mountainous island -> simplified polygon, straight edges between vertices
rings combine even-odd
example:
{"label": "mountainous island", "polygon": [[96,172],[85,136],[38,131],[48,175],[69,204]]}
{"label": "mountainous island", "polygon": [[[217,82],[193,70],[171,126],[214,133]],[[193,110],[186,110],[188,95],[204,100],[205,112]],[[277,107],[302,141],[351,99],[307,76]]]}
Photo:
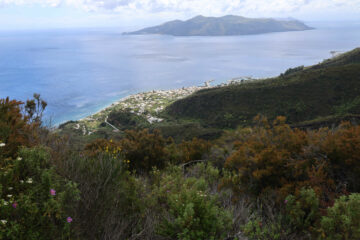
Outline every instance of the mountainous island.
{"label": "mountainous island", "polygon": [[146,28],[136,31],[123,33],[133,35],[154,34],[160,34],[178,36],[221,36],[242,35],[259,34],[275,32],[298,31],[310,30],[313,29],[302,22],[294,19],[280,20],[269,18],[248,18],[240,16],[228,15],[221,17],[205,17],[200,15],[186,21],[176,20],[165,23],[161,25]]}

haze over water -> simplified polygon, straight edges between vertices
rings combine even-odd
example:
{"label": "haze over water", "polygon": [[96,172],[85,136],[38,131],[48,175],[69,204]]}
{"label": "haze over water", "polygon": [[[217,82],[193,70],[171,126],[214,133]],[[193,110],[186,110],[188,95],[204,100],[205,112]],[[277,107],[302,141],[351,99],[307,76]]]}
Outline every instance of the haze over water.
{"label": "haze over water", "polygon": [[291,32],[229,37],[180,37],[149,35],[145,36],[123,36],[120,30],[107,29],[93,30],[60,30],[44,31],[0,32],[0,98],[8,96],[13,99],[25,100],[31,97],[34,92],[39,93],[49,104],[46,116],[52,118],[54,123],[60,123],[69,120],[75,120],[89,115],[129,94],[154,89],[171,89],[186,86],[201,85],[204,81],[215,79],[218,84],[234,77],[249,76],[257,78],[276,76],[290,67],[315,64],[331,56],[330,51],[348,51],[360,46],[360,23],[333,26],[310,24],[315,30],[300,32]]}

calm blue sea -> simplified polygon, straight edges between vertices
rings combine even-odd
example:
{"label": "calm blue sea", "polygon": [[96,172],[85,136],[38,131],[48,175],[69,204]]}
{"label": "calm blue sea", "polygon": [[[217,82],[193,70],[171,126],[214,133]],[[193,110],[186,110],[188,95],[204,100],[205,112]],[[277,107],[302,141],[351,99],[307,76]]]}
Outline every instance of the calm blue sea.
{"label": "calm blue sea", "polygon": [[315,64],[331,56],[330,51],[347,51],[360,46],[360,22],[348,24],[310,24],[318,29],[308,31],[264,34],[260,35],[228,37],[182,37],[160,36],[121,36],[121,30],[105,29],[86,29],[68,30],[0,32],[0,99],[7,96],[24,101],[35,93],[39,93],[49,104],[46,116],[56,124],[69,120],[75,120],[93,113],[128,94],[155,89],[168,89],[186,86],[200,85],[205,81],[214,79],[219,83],[239,76],[265,77],[276,76],[290,67]]}

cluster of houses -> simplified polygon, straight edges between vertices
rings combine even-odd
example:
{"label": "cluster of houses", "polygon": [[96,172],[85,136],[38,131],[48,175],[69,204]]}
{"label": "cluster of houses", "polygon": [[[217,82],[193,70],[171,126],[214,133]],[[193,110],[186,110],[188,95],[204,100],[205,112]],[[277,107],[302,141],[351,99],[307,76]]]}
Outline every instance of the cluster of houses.
{"label": "cluster of houses", "polygon": [[156,90],[134,94],[122,99],[119,101],[112,104],[108,107],[95,114],[81,120],[74,127],[74,129],[79,129],[81,123],[84,135],[91,132],[85,130],[93,128],[97,124],[88,124],[91,123],[97,122],[99,123],[104,122],[110,126],[116,131],[116,127],[107,122],[108,115],[111,111],[122,110],[127,110],[134,114],[140,115],[145,117],[150,124],[163,121],[164,120],[157,115],[162,111],[170,104],[175,101],[190,95],[200,90],[215,87],[220,87],[235,84],[240,84],[247,80],[251,80],[251,77],[239,77],[226,81],[228,82],[215,86],[210,85],[214,80],[205,81],[203,86],[198,86],[186,87],[170,90]]}

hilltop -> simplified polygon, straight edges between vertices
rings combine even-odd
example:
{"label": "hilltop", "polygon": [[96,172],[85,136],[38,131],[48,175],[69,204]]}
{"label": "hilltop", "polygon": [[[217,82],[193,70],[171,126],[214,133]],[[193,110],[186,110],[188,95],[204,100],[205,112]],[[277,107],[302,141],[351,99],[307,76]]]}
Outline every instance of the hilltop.
{"label": "hilltop", "polygon": [[247,18],[239,16],[229,15],[221,17],[205,17],[200,15],[186,21],[176,20],[164,23],[164,24],[152,27],[145,28],[138,31],[130,32],[124,34],[133,34],[137,35],[142,34],[161,34],[177,36],[216,36],[239,35],[260,34],[274,32],[297,31],[310,30],[312,28],[297,20],[290,19],[284,20],[278,20],[271,18]]}

